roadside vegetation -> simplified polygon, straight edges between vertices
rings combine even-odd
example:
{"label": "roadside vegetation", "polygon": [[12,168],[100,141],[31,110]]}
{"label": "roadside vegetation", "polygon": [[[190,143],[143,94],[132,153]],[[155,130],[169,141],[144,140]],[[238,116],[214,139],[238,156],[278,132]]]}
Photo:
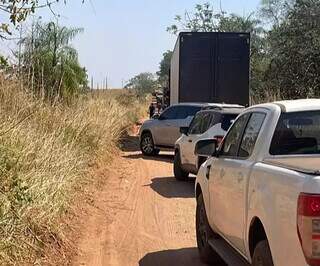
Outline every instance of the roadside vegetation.
{"label": "roadside vegetation", "polygon": [[[91,91],[88,86],[86,69],[79,64],[77,51],[72,47],[72,40],[84,29],[64,27],[57,22],[44,23],[37,19],[31,26],[27,33],[21,36],[13,63],[0,56],[0,212],[0,265],[53,264],[64,264],[65,255],[64,251],[69,242],[65,235],[66,224],[60,221],[71,212],[72,200],[91,181],[90,170],[92,165],[102,158],[107,159],[106,163],[110,162],[116,152],[119,141],[129,127],[145,115],[145,91],[140,91],[138,98],[138,90],[111,90]],[[2,34],[10,34],[6,30]]]}
{"label": "roadside vegetation", "polygon": [[[123,132],[143,114],[139,114],[140,105],[134,96],[127,92],[100,92],[99,95],[88,93],[74,100],[68,105],[61,103],[54,106],[36,98],[30,93],[20,90],[20,83],[0,77],[0,223],[0,263],[7,264],[35,263],[39,258],[45,256],[44,250],[64,245],[65,240],[59,220],[69,209],[69,205],[76,192],[88,177],[89,165],[102,156],[110,156],[115,150],[117,143]],[[121,103],[119,99],[126,98],[126,103]]]}

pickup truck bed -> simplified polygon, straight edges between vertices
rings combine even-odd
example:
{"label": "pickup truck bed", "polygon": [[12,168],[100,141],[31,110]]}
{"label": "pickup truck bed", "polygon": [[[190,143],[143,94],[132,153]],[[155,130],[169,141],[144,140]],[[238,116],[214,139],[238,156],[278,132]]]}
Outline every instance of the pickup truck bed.
{"label": "pickup truck bed", "polygon": [[278,166],[292,170],[313,175],[320,175],[320,164],[319,166],[320,157],[316,156],[317,157],[311,156],[286,156],[288,157],[276,158],[267,158],[263,161],[264,163]]}

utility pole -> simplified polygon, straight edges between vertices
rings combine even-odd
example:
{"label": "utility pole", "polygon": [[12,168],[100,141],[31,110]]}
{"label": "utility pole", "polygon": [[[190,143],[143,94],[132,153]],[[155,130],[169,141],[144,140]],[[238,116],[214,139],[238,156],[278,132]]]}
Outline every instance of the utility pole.
{"label": "utility pole", "polygon": [[18,71],[20,76],[21,70],[21,63],[22,59],[21,61],[22,45],[22,29],[23,31],[22,27],[22,23],[20,26],[19,42],[18,61]]}
{"label": "utility pole", "polygon": [[91,80],[91,88],[93,91],[94,87],[94,79],[92,75]]}
{"label": "utility pole", "polygon": [[108,76],[106,74],[105,84],[105,88],[108,89]]}
{"label": "utility pole", "polygon": [[22,33],[23,27],[21,23],[20,28],[19,40],[18,61],[18,77],[19,75],[21,89],[23,89],[23,78],[21,74],[22,74],[21,67],[22,61],[21,63],[22,59]]}

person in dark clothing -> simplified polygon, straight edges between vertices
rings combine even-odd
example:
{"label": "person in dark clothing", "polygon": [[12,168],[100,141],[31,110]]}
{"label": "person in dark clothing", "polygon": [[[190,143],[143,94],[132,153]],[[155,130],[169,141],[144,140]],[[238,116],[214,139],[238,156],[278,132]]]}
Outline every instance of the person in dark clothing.
{"label": "person in dark clothing", "polygon": [[152,102],[149,107],[149,112],[150,118],[152,118],[155,112],[155,108]]}

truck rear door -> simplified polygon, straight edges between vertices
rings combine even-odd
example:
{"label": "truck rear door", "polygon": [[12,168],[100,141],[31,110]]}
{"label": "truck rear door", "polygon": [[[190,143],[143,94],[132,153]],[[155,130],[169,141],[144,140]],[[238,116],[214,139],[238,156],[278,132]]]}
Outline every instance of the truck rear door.
{"label": "truck rear door", "polygon": [[246,213],[247,187],[250,174],[253,165],[255,161],[250,159],[258,136],[266,116],[266,113],[255,112],[253,113],[247,113],[243,115],[237,120],[228,133],[225,139],[218,158],[214,162],[209,175],[210,206],[212,207],[211,214],[211,219],[220,232],[241,252],[245,255],[244,234]]}
{"label": "truck rear door", "polygon": [[235,34],[219,33],[217,49],[217,68],[216,79],[214,87],[216,88],[216,96],[221,102],[230,103],[238,103],[247,106],[249,103],[249,67],[250,39],[248,35],[244,34]]}
{"label": "truck rear door", "polygon": [[198,34],[195,36],[192,32],[191,34],[182,35],[180,46],[181,51],[180,58],[180,67],[179,102],[210,102],[212,99],[212,68],[213,66],[212,61],[214,49],[214,41],[211,35],[205,34]]}

